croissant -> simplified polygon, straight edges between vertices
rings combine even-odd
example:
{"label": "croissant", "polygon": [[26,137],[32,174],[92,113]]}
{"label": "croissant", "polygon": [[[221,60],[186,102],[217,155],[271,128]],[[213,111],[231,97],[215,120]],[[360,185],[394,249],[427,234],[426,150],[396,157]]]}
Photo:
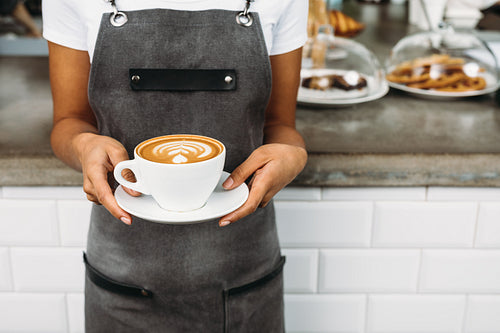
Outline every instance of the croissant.
{"label": "croissant", "polygon": [[364,29],[365,25],[356,21],[352,18],[337,10],[331,10],[328,14],[330,23],[333,27],[335,36],[344,37],[352,37],[356,35]]}

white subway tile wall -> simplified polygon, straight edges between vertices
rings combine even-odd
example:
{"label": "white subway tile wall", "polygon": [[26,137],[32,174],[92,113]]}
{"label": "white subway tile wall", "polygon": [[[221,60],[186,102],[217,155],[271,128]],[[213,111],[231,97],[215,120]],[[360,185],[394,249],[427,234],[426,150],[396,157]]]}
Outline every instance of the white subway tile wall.
{"label": "white subway tile wall", "polygon": [[0,248],[0,291],[9,291],[13,289],[12,280],[12,275],[9,254],[9,249],[7,248]]}
{"label": "white subway tile wall", "polygon": [[464,333],[498,333],[500,325],[500,295],[468,295],[468,301],[465,324]]}
{"label": "white subway tile wall", "polygon": [[[292,333],[338,332],[371,333],[500,333],[500,189],[486,188],[405,187],[401,188],[345,188],[289,187],[281,191],[275,198],[279,237],[287,262],[284,269],[286,330]],[[0,332],[84,332],[84,267],[82,263],[82,252],[85,247],[91,206],[80,187],[0,187]]]}
{"label": "white subway tile wall", "polygon": [[68,332],[67,317],[67,312],[65,299],[65,295],[61,293],[16,293],[8,292],[6,293],[0,293],[0,332],[4,333],[13,332],[28,332],[33,333],[37,332],[56,333]]}
{"label": "white subway tile wall", "polygon": [[426,198],[426,187],[379,187],[365,188],[353,187],[351,188],[327,188],[323,189],[323,200],[354,201],[364,201],[368,200],[373,201],[424,201]]}
{"label": "white subway tile wall", "polygon": [[57,206],[58,210],[59,226],[61,241],[61,245],[66,246],[75,246],[82,247],[86,246],[87,236],[89,226],[92,203],[86,200],[59,200]]}
{"label": "white subway tile wall", "polygon": [[277,194],[274,198],[277,201],[316,201],[321,200],[321,194],[322,192],[320,188],[294,187],[288,187]]}
{"label": "white subway tile wall", "polygon": [[321,294],[299,295],[287,294],[285,297],[285,323],[286,331],[290,333],[329,332],[337,332],[362,333],[365,326],[366,300],[366,296],[354,294],[350,295],[329,294],[331,295]]}
{"label": "white subway tile wall", "polygon": [[375,206],[373,236],[373,247],[471,247],[473,243],[474,233],[477,215],[477,203],[453,202],[440,203],[432,202],[377,202]]}
{"label": "white subway tile wall", "polygon": [[462,328],[465,304],[465,295],[370,295],[368,301],[367,333],[418,333],[422,332],[445,333],[460,333]]}
{"label": "white subway tile wall", "polygon": [[420,291],[425,292],[480,293],[500,293],[500,250],[488,250],[478,249],[470,250],[460,249],[446,250],[438,249],[436,250],[423,250],[420,283]]}
{"label": "white subway tile wall", "polygon": [[13,276],[15,284],[15,290],[22,292],[26,291],[31,292],[39,291],[48,292],[66,292],[83,291],[84,283],[84,266],[82,257],[83,249],[71,248],[39,248],[35,247],[23,248],[11,248],[11,256]]}
{"label": "white subway tile wall", "polygon": [[319,291],[322,293],[337,293],[354,292],[361,293],[416,292],[420,258],[420,251],[403,249],[399,250],[373,249],[337,249],[333,250],[320,250]]}
{"label": "white subway tile wall", "polygon": [[23,199],[27,198],[30,199],[57,199],[66,200],[71,199],[86,200],[86,195],[81,187],[64,187],[44,186],[39,187],[3,187],[3,194],[4,198],[8,198]]}
{"label": "white subway tile wall", "polygon": [[74,293],[70,294],[67,294],[67,308],[69,328],[69,333],[84,333],[84,297],[83,293]]}
{"label": "white subway tile wall", "polygon": [[55,200],[7,199],[0,199],[0,246],[8,245],[15,246],[23,245],[30,246],[55,246],[59,245],[59,240],[58,223],[56,211],[56,204]]}
{"label": "white subway tile wall", "polygon": [[287,201],[277,202],[276,203],[276,212],[279,236],[282,247],[368,247],[370,242],[371,223],[373,211],[373,204],[365,202],[329,202],[325,201],[317,202]]}
{"label": "white subway tile wall", "polygon": [[318,249],[283,249],[282,254],[286,256],[286,264],[284,268],[284,285],[286,293],[314,293],[317,291],[318,273]]}
{"label": "white subway tile wall", "polygon": [[453,187],[430,187],[428,190],[427,199],[430,201],[500,201],[500,188],[488,188],[466,187],[459,188]]}
{"label": "white subway tile wall", "polygon": [[482,203],[479,206],[479,212],[477,224],[477,230],[475,242],[475,247],[494,248],[500,248],[500,201],[493,203],[492,202]]}

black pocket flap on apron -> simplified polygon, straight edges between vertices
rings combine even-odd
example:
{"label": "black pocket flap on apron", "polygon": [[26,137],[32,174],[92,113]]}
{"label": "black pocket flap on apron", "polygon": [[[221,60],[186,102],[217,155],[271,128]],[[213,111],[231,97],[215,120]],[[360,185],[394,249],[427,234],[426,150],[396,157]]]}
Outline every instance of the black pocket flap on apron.
{"label": "black pocket flap on apron", "polygon": [[141,287],[120,282],[118,282],[106,276],[100,272],[90,265],[88,261],[85,253],[83,253],[83,257],[86,267],[86,271],[87,275],[92,282],[96,285],[102,288],[115,293],[124,294],[132,296],[147,297],[152,297],[153,293],[151,291]]}
{"label": "black pocket flap on apron", "polygon": [[224,302],[224,333],[245,332],[284,332],[284,324],[282,316],[276,316],[276,313],[281,313],[284,307],[283,300],[283,267],[285,263],[285,257],[281,257],[278,263],[268,272],[256,280],[243,285],[223,290]]}
{"label": "black pocket flap on apron", "polygon": [[236,89],[236,74],[235,70],[229,69],[159,69],[137,68],[131,68],[129,71],[129,79],[132,90],[147,90],[180,91],[230,91]]}

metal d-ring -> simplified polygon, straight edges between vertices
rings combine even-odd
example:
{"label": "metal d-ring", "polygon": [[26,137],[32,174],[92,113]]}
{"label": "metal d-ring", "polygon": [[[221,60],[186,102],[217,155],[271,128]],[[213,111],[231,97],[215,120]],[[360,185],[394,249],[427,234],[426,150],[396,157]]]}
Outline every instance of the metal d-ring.
{"label": "metal d-ring", "polygon": [[118,27],[123,26],[128,20],[128,18],[126,14],[122,12],[116,12],[118,13],[113,13],[110,17],[110,22],[113,26]]}
{"label": "metal d-ring", "polygon": [[236,15],[236,21],[239,25],[247,27],[251,26],[253,23],[253,18],[249,10],[251,3],[255,0],[246,0],[246,2],[244,10]]}
{"label": "metal d-ring", "polygon": [[105,0],[111,4],[113,11],[113,12],[110,16],[110,22],[113,26],[118,27],[123,26],[126,22],[127,24],[128,19],[127,15],[123,12],[119,11],[118,10],[115,3],[115,0]]}

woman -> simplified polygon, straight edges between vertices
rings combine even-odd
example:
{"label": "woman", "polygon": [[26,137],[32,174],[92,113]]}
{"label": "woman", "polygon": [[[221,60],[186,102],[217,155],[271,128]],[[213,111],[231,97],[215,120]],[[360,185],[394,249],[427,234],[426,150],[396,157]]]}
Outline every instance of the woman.
{"label": "woman", "polygon": [[31,37],[37,38],[41,38],[42,34],[39,28],[33,19],[30,13],[26,7],[23,1],[17,0],[2,0],[0,3],[0,15],[8,15],[15,19],[18,22],[25,27],[26,31],[26,36]]}
{"label": "woman", "polygon": [[[43,2],[44,36],[49,41],[50,73],[54,104],[54,123],[51,140],[55,154],[70,166],[83,172],[84,186],[88,199],[98,204],[93,207],[86,254],[87,274],[85,293],[86,331],[91,332],[283,332],[282,268],[284,261],[280,253],[271,198],[303,169],[307,158],[303,140],[295,128],[295,105],[298,86],[302,46],[306,38],[307,1],[290,0],[160,1],[101,1],[53,0]],[[227,154],[225,169],[233,172],[223,185],[227,189],[235,188],[251,177],[249,198],[241,207],[217,220],[188,225],[158,224],[133,217],[116,204],[108,177],[117,163],[132,157],[135,145],[148,138],[172,133],[193,133],[215,138],[226,144]],[[234,69],[237,89],[229,91],[192,91],[187,87],[171,90],[158,89],[141,91],[131,89],[129,71],[134,68],[163,69]],[[140,194],[127,190],[133,196]]]}

